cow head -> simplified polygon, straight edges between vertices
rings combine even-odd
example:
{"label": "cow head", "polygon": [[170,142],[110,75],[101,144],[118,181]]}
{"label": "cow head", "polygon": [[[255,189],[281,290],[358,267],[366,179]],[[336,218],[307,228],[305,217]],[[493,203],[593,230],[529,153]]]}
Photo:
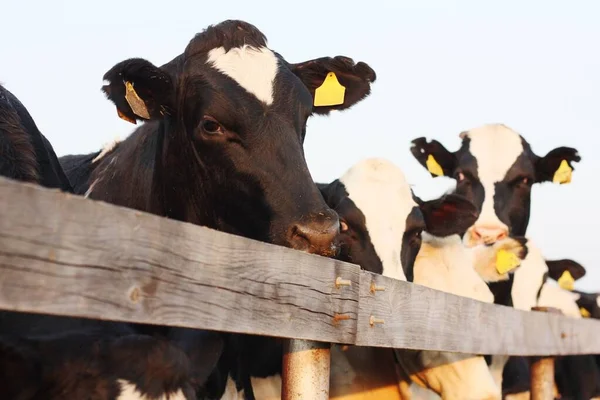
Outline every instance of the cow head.
{"label": "cow head", "polygon": [[471,246],[483,243],[489,244],[508,236],[524,236],[527,228],[530,214],[530,201],[532,184],[548,181],[559,183],[569,183],[573,167],[572,163],[581,161],[576,149],[567,147],[556,148],[543,157],[537,156],[523,137],[511,129],[502,124],[490,124],[461,133],[462,144],[459,150],[450,153],[441,143],[434,140],[429,142],[424,137],[413,140],[411,151],[415,158],[434,176],[445,176],[455,179],[457,183],[455,192],[466,197],[474,203],[480,212],[479,218],[466,232],[465,243]]}
{"label": "cow head", "polygon": [[329,184],[318,184],[319,188],[327,204],[337,212],[340,218],[340,259],[360,265],[363,269],[397,279],[412,281],[414,263],[421,246],[421,233],[425,231],[437,236],[443,237],[463,231],[473,223],[477,216],[475,206],[459,195],[448,195],[440,199],[429,201],[422,201],[414,195],[401,170],[389,161],[382,159],[366,159],[354,165],[340,178]]}
{"label": "cow head", "polygon": [[321,58],[295,64],[289,63],[279,54],[268,48],[265,36],[254,26],[242,21],[228,20],[205,30],[190,41],[184,52],[166,65],[158,67],[143,59],[129,59],[119,63],[109,70],[104,77],[109,83],[102,88],[109,99],[114,102],[121,117],[129,121],[155,121],[160,132],[161,150],[157,156],[154,180],[160,183],[158,197],[164,213],[170,217],[204,225],[228,232],[324,255],[331,255],[336,248],[332,243],[338,232],[339,223],[337,215],[326,206],[313,181],[306,164],[303,148],[307,120],[310,116],[349,108],[370,94],[370,85],[376,79],[375,72],[365,63],[355,63],[348,57]]}

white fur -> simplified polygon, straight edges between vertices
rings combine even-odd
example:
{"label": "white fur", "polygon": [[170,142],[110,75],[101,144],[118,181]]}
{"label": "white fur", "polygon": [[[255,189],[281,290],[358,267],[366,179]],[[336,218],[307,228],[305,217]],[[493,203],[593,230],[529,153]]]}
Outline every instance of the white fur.
{"label": "white fur", "polygon": [[158,397],[149,397],[142,394],[138,391],[136,385],[132,383],[125,380],[119,379],[118,381],[121,387],[121,391],[116,400],[186,400],[183,392],[179,390],[173,393],[166,393]]}
{"label": "white fur", "polygon": [[226,387],[224,392],[220,399],[221,400],[244,400],[244,392],[243,390],[238,392],[236,388],[236,385],[234,381],[231,377],[232,376],[228,376],[226,384]]}
{"label": "white fur", "polygon": [[[414,274],[414,282],[427,287],[493,304],[493,295],[484,281],[476,272],[474,266],[476,255],[474,249],[468,249],[464,247],[460,237],[456,234],[445,238],[438,238],[423,232],[423,243],[415,261]],[[439,394],[445,399],[477,399],[500,398],[500,388],[496,383],[483,357],[465,354],[429,351],[421,351],[419,360],[426,369],[410,377],[421,382]],[[491,247],[486,250],[495,251]]]}
{"label": "white fur", "polygon": [[526,258],[522,261],[521,265],[514,275],[514,280],[511,295],[513,302],[513,307],[517,309],[528,311],[533,307],[537,305],[537,294],[542,286],[544,273],[548,272],[548,268],[544,258],[540,250],[531,239],[528,239],[527,245],[528,251]]}
{"label": "white fur", "polygon": [[84,198],[88,198],[90,194],[91,194],[93,190],[95,185],[98,183],[99,179],[95,179],[90,185],[87,191],[85,192],[84,197]]}
{"label": "white fur", "polygon": [[553,282],[547,281],[543,286],[537,304],[538,306],[553,307],[561,310],[564,315],[574,318],[582,318],[579,308],[576,302],[575,294],[559,287]]}
{"label": "white fur", "polygon": [[270,376],[271,377],[261,378],[251,377],[251,383],[254,394],[256,399],[263,400],[277,400],[281,399],[282,380],[280,375]]}
{"label": "white fur", "polygon": [[516,132],[502,124],[487,124],[469,131],[465,134],[470,140],[470,153],[477,159],[478,176],[484,188],[485,195],[480,216],[473,226],[478,227],[486,227],[502,229],[508,229],[495,213],[494,206],[495,183],[503,180],[507,172],[523,151],[523,147],[520,135]]}
{"label": "white fur", "polygon": [[345,185],[348,196],[363,213],[366,220],[366,227],[375,250],[383,265],[383,275],[400,280],[406,281],[406,277],[403,271],[400,258],[403,237],[406,227],[406,220],[413,207],[417,206],[412,197],[412,193],[403,173],[400,169],[388,160],[377,158],[371,158],[359,162],[350,168],[339,180]]}
{"label": "white fur", "polygon": [[120,143],[120,139],[119,138],[115,138],[110,142],[104,145],[103,148],[99,154],[92,160],[92,164],[100,160],[107,154],[111,151]]}
{"label": "white fur", "polygon": [[207,63],[216,69],[236,81],[239,85],[258,99],[267,105],[272,105],[274,93],[273,87],[274,81],[278,71],[278,59],[272,51],[265,47],[256,48],[246,45],[233,48],[226,52],[223,46],[209,51]]}
{"label": "white fur", "polygon": [[596,297],[596,302],[598,307],[600,308],[600,295]]}

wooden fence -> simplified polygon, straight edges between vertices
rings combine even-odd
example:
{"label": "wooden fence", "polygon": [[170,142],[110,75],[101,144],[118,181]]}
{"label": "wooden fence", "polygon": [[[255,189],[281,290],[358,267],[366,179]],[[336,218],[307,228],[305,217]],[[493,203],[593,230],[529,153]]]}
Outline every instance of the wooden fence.
{"label": "wooden fence", "polygon": [[273,336],[308,341],[356,345],[378,347],[447,351],[474,354],[541,356],[600,353],[600,321],[572,318],[540,312],[526,312],[469,299],[363,271],[358,266],[247,239],[201,227],[6,179],[0,177],[0,309],[143,323]]}

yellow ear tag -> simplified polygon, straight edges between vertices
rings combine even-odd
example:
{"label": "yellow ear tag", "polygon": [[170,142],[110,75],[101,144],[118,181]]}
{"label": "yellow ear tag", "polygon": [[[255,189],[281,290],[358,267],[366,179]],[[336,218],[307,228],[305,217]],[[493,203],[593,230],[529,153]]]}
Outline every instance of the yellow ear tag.
{"label": "yellow ear tag", "polygon": [[581,314],[583,318],[590,318],[591,316],[590,312],[586,309],[582,307],[580,307],[580,314]]}
{"label": "yellow ear tag", "polygon": [[429,172],[433,174],[438,176],[442,176],[444,175],[442,167],[439,164],[431,154],[427,156],[426,165]]}
{"label": "yellow ear tag", "polygon": [[150,115],[144,102],[138,95],[134,89],[132,83],[127,81],[125,82],[126,90],[125,98],[134,113],[140,117],[147,119],[150,119]]}
{"label": "yellow ear tag", "polygon": [[571,181],[572,173],[572,169],[569,165],[566,160],[562,160],[560,165],[554,175],[553,180],[554,183],[564,184],[572,182]]}
{"label": "yellow ear tag", "polygon": [[560,287],[564,290],[572,291],[574,288],[574,284],[575,280],[574,279],[568,270],[566,270],[557,281]]}
{"label": "yellow ear tag", "polygon": [[518,256],[513,253],[507,251],[502,249],[497,252],[496,259],[496,269],[499,274],[504,274],[510,271],[519,266],[521,262]]}
{"label": "yellow ear tag", "polygon": [[346,88],[340,84],[334,72],[329,72],[326,77],[321,86],[315,89],[314,106],[329,106],[340,105],[344,103],[345,92]]}

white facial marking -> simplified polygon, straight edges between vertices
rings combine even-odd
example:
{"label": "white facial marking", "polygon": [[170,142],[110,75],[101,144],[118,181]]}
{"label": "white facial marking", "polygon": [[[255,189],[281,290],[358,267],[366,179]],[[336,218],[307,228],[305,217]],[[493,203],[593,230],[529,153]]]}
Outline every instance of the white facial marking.
{"label": "white facial marking", "polygon": [[92,164],[98,161],[104,157],[104,156],[110,152],[120,143],[120,139],[115,137],[112,141],[104,145],[102,151],[92,160]]}
{"label": "white facial marking", "polygon": [[125,380],[119,379],[118,382],[121,387],[121,391],[116,400],[186,400],[185,396],[181,390],[171,393],[165,393],[158,397],[149,397],[142,394],[138,391],[136,385],[132,383]]}
{"label": "white facial marking", "polygon": [[246,45],[233,48],[226,52],[223,46],[209,51],[207,62],[217,70],[233,79],[248,92],[267,105],[273,104],[273,84],[278,71],[278,60],[274,53],[269,49],[265,47],[256,48]]}
{"label": "white facial marking", "polygon": [[500,220],[496,214],[494,208],[495,183],[503,180],[507,172],[523,151],[523,147],[520,135],[516,132],[502,124],[489,124],[467,131],[466,137],[470,138],[469,151],[477,159],[477,170],[479,179],[484,188],[485,194],[481,213],[475,225],[503,228],[508,228]]}
{"label": "white facial marking", "polygon": [[403,173],[400,169],[388,160],[375,158],[360,161],[350,168],[339,180],[345,185],[348,196],[365,216],[366,227],[375,250],[383,265],[383,275],[400,280],[406,281],[406,277],[402,268],[400,256],[403,236],[406,228],[406,220],[413,207],[417,206],[412,197],[412,193]]}
{"label": "white facial marking", "polygon": [[600,308],[600,296],[597,296],[596,299],[596,303],[599,308]]}

